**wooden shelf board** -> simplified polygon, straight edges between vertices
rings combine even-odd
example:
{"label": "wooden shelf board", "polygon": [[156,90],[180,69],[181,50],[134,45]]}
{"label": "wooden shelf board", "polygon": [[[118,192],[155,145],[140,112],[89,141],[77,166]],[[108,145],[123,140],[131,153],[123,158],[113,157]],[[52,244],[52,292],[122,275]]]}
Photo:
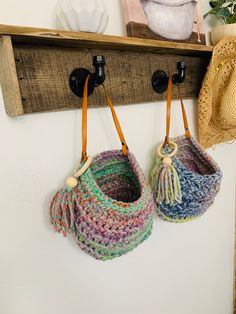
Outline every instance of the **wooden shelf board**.
{"label": "wooden shelf board", "polygon": [[[93,71],[92,61],[93,55],[104,55],[106,59],[106,83],[113,101],[116,105],[123,104],[145,103],[165,99],[166,94],[156,94],[151,85],[151,77],[156,70],[161,69],[169,73],[175,73],[177,61],[184,61],[186,65],[186,79],[182,85],[182,93],[185,98],[192,98],[198,95],[204,75],[212,54],[213,47],[209,46],[153,40],[79,32],[73,32],[40,28],[0,25],[0,79],[6,112],[10,117],[29,113],[64,110],[80,108],[81,104],[81,99],[73,94],[69,87],[68,80],[71,73],[75,68],[83,67]],[[89,98],[89,106],[94,107],[104,106],[104,96],[100,88],[96,88],[94,92]],[[172,94],[174,99],[179,98],[175,87]]]}
{"label": "wooden shelf board", "polygon": [[28,27],[13,26],[0,24],[0,35],[9,35],[12,37],[13,43],[26,44],[42,44],[51,45],[80,47],[108,49],[119,50],[123,51],[125,50],[141,52],[163,53],[195,56],[211,55],[213,48],[212,46],[199,45],[186,43],[172,42],[135,38],[118,36],[105,35],[93,33],[79,32],[74,32],[51,29]]}

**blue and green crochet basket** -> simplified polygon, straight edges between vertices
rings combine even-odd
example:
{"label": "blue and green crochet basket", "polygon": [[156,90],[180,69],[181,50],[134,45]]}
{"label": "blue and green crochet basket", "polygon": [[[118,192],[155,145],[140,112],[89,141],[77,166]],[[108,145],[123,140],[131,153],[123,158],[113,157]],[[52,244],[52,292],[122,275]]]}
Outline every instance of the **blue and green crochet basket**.
{"label": "blue and green crochet basket", "polygon": [[[151,173],[151,185],[158,208],[157,212],[162,219],[172,222],[183,222],[195,219],[200,216],[212,205],[219,190],[222,177],[222,173],[219,167],[213,159],[205,152],[201,146],[190,134],[185,110],[180,90],[179,91],[185,130],[185,135],[170,139],[169,140],[170,126],[171,98],[172,96],[172,80],[170,76],[168,87],[167,116],[166,125],[167,125],[165,142],[160,147],[161,154],[157,154],[155,165]],[[176,152],[172,157],[173,143],[176,148]]]}

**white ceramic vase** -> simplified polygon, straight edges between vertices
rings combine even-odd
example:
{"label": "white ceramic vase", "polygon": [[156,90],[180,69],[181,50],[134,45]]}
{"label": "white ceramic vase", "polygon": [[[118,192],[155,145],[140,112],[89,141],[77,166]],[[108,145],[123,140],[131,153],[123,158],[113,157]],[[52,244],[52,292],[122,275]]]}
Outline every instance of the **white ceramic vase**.
{"label": "white ceramic vase", "polygon": [[223,38],[228,37],[236,37],[236,23],[232,23],[234,24],[226,24],[214,27],[211,32],[211,40],[213,44],[214,45],[215,45],[223,39]]}
{"label": "white ceramic vase", "polygon": [[58,0],[56,11],[56,22],[58,27],[62,29],[76,32],[79,31],[102,33],[104,32],[109,20],[108,13],[105,6],[103,0]]}

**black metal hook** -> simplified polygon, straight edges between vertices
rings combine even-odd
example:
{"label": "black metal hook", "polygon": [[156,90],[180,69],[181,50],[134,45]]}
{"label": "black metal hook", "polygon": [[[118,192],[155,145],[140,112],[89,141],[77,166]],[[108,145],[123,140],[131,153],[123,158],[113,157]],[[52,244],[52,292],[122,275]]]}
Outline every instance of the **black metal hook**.
{"label": "black metal hook", "polygon": [[95,67],[95,71],[96,72],[92,73],[88,70],[84,68],[80,68],[73,70],[73,71],[70,75],[69,80],[69,84],[71,89],[74,94],[80,97],[83,97],[84,86],[86,78],[90,75],[90,78],[88,88],[88,96],[92,94],[95,88],[96,87],[102,84],[105,80],[105,64],[106,64],[104,56],[94,56],[93,59],[93,66]]}
{"label": "black metal hook", "polygon": [[[161,70],[158,70],[154,72],[152,78],[152,85],[154,90],[158,93],[162,93],[166,91],[167,90],[168,82],[168,77],[165,71]],[[186,68],[185,63],[181,61],[177,63],[177,67],[178,73],[173,75],[172,80],[174,84],[180,84],[184,82],[185,78]]]}

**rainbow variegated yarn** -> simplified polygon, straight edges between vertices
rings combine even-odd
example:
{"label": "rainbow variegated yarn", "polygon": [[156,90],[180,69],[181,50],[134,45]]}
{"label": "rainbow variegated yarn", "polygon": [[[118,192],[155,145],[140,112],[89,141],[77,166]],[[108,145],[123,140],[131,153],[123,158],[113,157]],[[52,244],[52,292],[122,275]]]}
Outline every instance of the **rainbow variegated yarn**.
{"label": "rainbow variegated yarn", "polygon": [[66,236],[69,232],[73,235],[77,243],[82,250],[99,260],[105,260],[112,259],[127,253],[133,249],[151,235],[153,220],[153,211],[157,208],[153,196],[153,195],[135,158],[128,150],[128,156],[123,156],[120,150],[102,152],[94,158],[92,164],[80,178],[77,187],[69,190],[66,186],[56,194],[50,206],[50,213],[51,221],[56,231]]}
{"label": "rainbow variegated yarn", "polygon": [[[206,152],[202,148],[198,142],[192,137],[188,140],[184,135],[171,140],[173,140],[178,146],[178,152],[172,159],[173,165],[175,168],[179,177],[181,189],[182,199],[174,202],[157,202],[158,207],[157,212],[162,219],[172,222],[183,222],[195,219],[201,215],[213,204],[215,197],[219,190],[222,176],[220,168]],[[159,172],[158,170],[161,166],[161,158],[157,156],[155,165],[151,174],[151,184],[154,194],[154,196],[157,200],[158,192],[158,176]]]}

